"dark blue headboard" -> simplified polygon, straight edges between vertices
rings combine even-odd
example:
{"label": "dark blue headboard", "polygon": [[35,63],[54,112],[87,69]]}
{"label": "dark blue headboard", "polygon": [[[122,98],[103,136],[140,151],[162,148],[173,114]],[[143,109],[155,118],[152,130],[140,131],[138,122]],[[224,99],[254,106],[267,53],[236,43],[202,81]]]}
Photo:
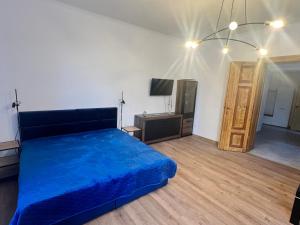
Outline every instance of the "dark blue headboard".
{"label": "dark blue headboard", "polygon": [[58,135],[103,129],[110,128],[117,128],[117,108],[92,108],[90,109],[79,109],[63,110],[41,111],[20,112],[20,131],[21,141],[42,137]]}

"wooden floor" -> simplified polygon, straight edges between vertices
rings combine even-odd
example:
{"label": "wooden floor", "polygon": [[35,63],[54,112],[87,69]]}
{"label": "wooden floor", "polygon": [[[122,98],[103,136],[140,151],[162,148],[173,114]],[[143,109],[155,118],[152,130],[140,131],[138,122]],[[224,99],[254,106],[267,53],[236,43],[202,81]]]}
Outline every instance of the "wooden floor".
{"label": "wooden floor", "polygon": [[170,181],[167,186],[107,214],[87,224],[90,225],[121,225],[170,224],[191,225],[195,224],[214,225],[222,224],[235,225],[250,224],[248,225],[263,224],[275,225],[280,224],[288,224],[295,193],[300,181],[300,171],[256,157],[246,153],[232,153],[219,151],[214,145],[203,141],[198,137],[193,136],[151,145],[156,149],[177,161],[178,165],[178,171],[176,177]]}
{"label": "wooden floor", "polygon": [[[176,177],[170,181],[167,186],[92,221],[88,225],[135,225],[176,224],[185,225],[201,224],[210,225],[226,224],[231,225],[254,224],[268,224],[272,225],[283,224],[288,224],[295,191],[300,182],[300,171],[275,163],[268,161],[246,153],[232,153],[219,151],[213,144],[205,142],[197,136],[192,136],[184,138],[151,145],[178,162],[178,171]],[[0,192],[4,190],[0,183]],[[13,193],[14,188],[10,187]],[[1,206],[0,210],[5,209]],[[2,198],[0,203],[2,206]]]}

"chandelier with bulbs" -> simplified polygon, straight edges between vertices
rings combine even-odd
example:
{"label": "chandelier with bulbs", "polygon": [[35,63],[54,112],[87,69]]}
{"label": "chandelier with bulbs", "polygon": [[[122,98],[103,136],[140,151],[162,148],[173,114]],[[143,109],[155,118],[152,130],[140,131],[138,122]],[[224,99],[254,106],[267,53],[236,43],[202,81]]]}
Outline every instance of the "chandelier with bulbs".
{"label": "chandelier with bulbs", "polygon": [[[229,42],[238,42],[249,46],[255,49],[261,56],[265,56],[268,54],[268,50],[264,48],[258,48],[256,45],[246,41],[234,38],[231,37],[232,32],[236,30],[240,27],[246,27],[252,25],[259,25],[268,26],[274,29],[279,29],[285,26],[285,21],[281,19],[277,19],[273,21],[259,22],[248,22],[247,13],[247,0],[244,0],[244,21],[243,23],[239,23],[235,21],[233,21],[233,12],[235,1],[236,0],[232,0],[231,6],[230,21],[229,25],[226,27],[219,29],[219,25],[222,13],[224,8],[224,4],[225,0],[222,0],[222,2],[218,16],[217,24],[216,25],[215,32],[212,33],[199,40],[191,40],[186,42],[185,45],[186,48],[195,49],[202,43],[208,41],[222,40],[226,42],[222,50],[223,54],[227,54],[230,50],[229,46]],[[222,33],[227,32],[227,35],[222,37],[216,36]]]}

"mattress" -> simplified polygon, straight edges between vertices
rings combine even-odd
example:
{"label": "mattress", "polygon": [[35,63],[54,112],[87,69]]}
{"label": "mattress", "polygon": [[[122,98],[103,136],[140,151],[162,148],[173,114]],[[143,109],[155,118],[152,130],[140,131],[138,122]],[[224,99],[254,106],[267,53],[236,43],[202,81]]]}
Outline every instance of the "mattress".
{"label": "mattress", "polygon": [[[95,216],[110,210],[166,184],[169,178],[173,177],[176,172],[176,165],[174,161],[120,130],[114,128],[73,134],[40,138],[24,141],[20,158],[19,191],[17,208],[11,223],[13,225],[36,225],[70,223],[71,219],[81,215],[82,221],[90,217],[83,214],[91,212]],[[81,223],[80,220],[73,220],[72,224]]]}

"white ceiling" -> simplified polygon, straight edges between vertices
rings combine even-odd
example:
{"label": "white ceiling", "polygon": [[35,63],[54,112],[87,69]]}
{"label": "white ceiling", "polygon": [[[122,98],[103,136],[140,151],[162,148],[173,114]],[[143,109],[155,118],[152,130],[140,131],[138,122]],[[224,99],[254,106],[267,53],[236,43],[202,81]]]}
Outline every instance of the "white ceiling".
{"label": "white ceiling", "polygon": [[[65,3],[100,14],[127,22],[139,26],[166,34],[186,38],[190,38],[194,37],[201,38],[199,34],[201,31],[201,35],[208,33],[215,29],[218,12],[220,8],[222,0],[57,0]],[[253,22],[269,20],[280,17],[286,18],[289,23],[300,21],[300,0],[247,0],[248,10],[248,20]],[[243,23],[244,15],[244,0],[235,0],[234,19]],[[221,19],[221,26],[227,25],[229,21],[229,14],[232,0],[225,0],[225,11]]]}

